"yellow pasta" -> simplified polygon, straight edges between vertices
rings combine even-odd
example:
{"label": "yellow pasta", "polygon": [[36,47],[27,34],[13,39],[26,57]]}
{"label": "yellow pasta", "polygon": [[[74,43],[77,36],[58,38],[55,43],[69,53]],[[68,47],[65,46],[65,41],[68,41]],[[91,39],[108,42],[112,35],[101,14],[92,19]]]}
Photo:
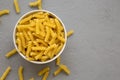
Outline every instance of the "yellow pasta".
{"label": "yellow pasta", "polygon": [[31,2],[28,4],[32,7],[38,7],[38,9],[42,9],[42,1],[40,0],[36,0],[38,1]]}
{"label": "yellow pasta", "polygon": [[40,29],[43,36],[44,38],[45,36],[45,27],[42,23],[41,21],[40,25]]}
{"label": "yellow pasta", "polygon": [[45,20],[44,17],[43,19],[39,19],[42,24]]}
{"label": "yellow pasta", "polygon": [[30,78],[29,80],[34,80],[34,78]]}
{"label": "yellow pasta", "polygon": [[24,31],[22,30],[27,28],[23,28],[25,27],[19,25],[19,26],[16,27],[19,32],[20,32]]}
{"label": "yellow pasta", "polygon": [[28,34],[30,38],[31,41],[34,41],[34,38],[31,32],[29,30]]}
{"label": "yellow pasta", "polygon": [[34,36],[38,38],[38,39],[42,39],[43,41],[44,37],[41,36],[34,33],[32,33],[33,35]]}
{"label": "yellow pasta", "polygon": [[44,15],[38,14],[37,13],[32,16],[39,19],[36,20],[40,19],[43,19],[44,17]]}
{"label": "yellow pasta", "polygon": [[57,38],[57,34],[52,31],[54,30],[50,29],[50,31],[52,38],[49,43],[51,45],[54,43],[56,38]]}
{"label": "yellow pasta", "polygon": [[47,71],[43,76],[42,80],[47,80],[48,74],[49,76],[49,71]]}
{"label": "yellow pasta", "polygon": [[52,49],[56,46],[56,44],[52,44],[54,45],[49,46],[44,53],[45,55]]}
{"label": "yellow pasta", "polygon": [[62,32],[61,31],[60,36],[64,38],[65,36],[64,37],[64,32]]}
{"label": "yellow pasta", "polygon": [[50,27],[51,28],[55,28],[55,25],[48,22],[47,22],[42,23],[46,26]]}
{"label": "yellow pasta", "polygon": [[23,24],[30,20],[31,20],[32,16],[29,16],[25,18],[20,21],[19,24]]}
{"label": "yellow pasta", "polygon": [[22,28],[24,31],[24,29],[29,27],[31,25],[18,25],[17,28]]}
{"label": "yellow pasta", "polygon": [[42,75],[50,70],[50,67],[46,67],[44,68],[40,71],[38,73],[39,76],[43,76]]}
{"label": "yellow pasta", "polygon": [[35,60],[41,59],[41,58],[43,54],[43,53],[44,52],[40,53],[39,54],[35,56]]}
{"label": "yellow pasta", "polygon": [[75,31],[71,30],[67,32],[67,37],[70,37],[74,32]]}
{"label": "yellow pasta", "polygon": [[56,60],[56,65],[60,65],[61,57],[60,59],[60,55]]}
{"label": "yellow pasta", "polygon": [[58,45],[55,45],[52,51],[51,55],[52,59],[57,53],[55,52],[57,51]]}
{"label": "yellow pasta", "polygon": [[55,21],[57,29],[57,34],[59,35],[61,30],[63,30],[63,26],[62,28],[61,25],[58,19],[55,19]]}
{"label": "yellow pasta", "polygon": [[[65,33],[63,29],[63,26],[57,18],[53,15],[49,13],[45,12],[37,12],[33,13],[22,18],[17,25],[16,30],[17,28],[16,33],[16,43],[18,47],[18,48],[23,55],[27,58],[27,60],[39,61],[44,62],[51,59],[57,55],[63,47],[64,44],[66,40],[65,39]],[[38,2],[41,0],[38,0],[36,4],[38,7]],[[33,4],[32,2],[31,4]]]}
{"label": "yellow pasta", "polygon": [[37,41],[33,41],[33,43],[35,46],[39,46],[39,42],[38,44]]}
{"label": "yellow pasta", "polygon": [[43,14],[45,15],[45,19],[44,17],[45,21],[42,23],[46,22],[49,22],[49,13],[48,13]]}
{"label": "yellow pasta", "polygon": [[28,27],[29,31],[34,32],[36,30],[32,27]]}
{"label": "yellow pasta", "polygon": [[49,27],[46,27],[46,31],[45,42],[48,42],[50,35],[50,31]]}
{"label": "yellow pasta", "polygon": [[0,16],[7,14],[9,14],[10,11],[6,9],[0,11]]}
{"label": "yellow pasta", "polygon": [[62,44],[56,49],[55,54],[56,55],[59,53],[63,46],[63,44]]}
{"label": "yellow pasta", "polygon": [[54,44],[55,40],[57,36],[56,35],[50,40],[49,44],[51,45]]}
{"label": "yellow pasta", "polygon": [[17,26],[16,28],[18,32],[21,32],[22,31],[21,27],[19,27]]}
{"label": "yellow pasta", "polygon": [[31,50],[32,46],[32,42],[30,40],[28,43],[27,53],[26,51],[26,56],[29,57]]}
{"label": "yellow pasta", "polygon": [[[53,18],[50,18],[50,23],[54,24],[55,22]],[[55,26],[56,26],[56,25],[55,24]]]}
{"label": "yellow pasta", "polygon": [[64,43],[65,41],[66,40],[62,37],[60,36],[56,37],[62,42]]}
{"label": "yellow pasta", "polygon": [[40,28],[39,21],[40,20],[36,20],[36,34],[40,34],[40,29],[39,26]]}
{"label": "yellow pasta", "polygon": [[28,4],[32,7],[34,7],[38,5],[38,1],[33,1],[35,2],[31,2]]}
{"label": "yellow pasta", "polygon": [[48,44],[44,41],[40,39],[37,39],[37,42],[43,44],[44,46],[48,46]]}
{"label": "yellow pasta", "polygon": [[25,39],[23,33],[21,33],[19,34],[21,39],[23,49],[24,48],[26,48],[26,46],[25,42],[26,44]]}
{"label": "yellow pasta", "polygon": [[70,71],[66,65],[60,64],[59,66],[65,73],[69,75],[70,73]]}
{"label": "yellow pasta", "polygon": [[26,53],[25,48],[23,48],[22,51],[22,52],[25,56]]}
{"label": "yellow pasta", "polygon": [[30,26],[35,26],[35,21],[31,20],[28,22],[30,22]]}
{"label": "yellow pasta", "polygon": [[36,47],[32,47],[32,50],[46,50],[46,47],[42,47],[38,46]]}
{"label": "yellow pasta", "polygon": [[36,59],[29,57],[25,58],[29,61],[34,61]]}
{"label": "yellow pasta", "polygon": [[20,13],[20,8],[18,2],[18,0],[14,0],[14,5],[17,13]]}
{"label": "yellow pasta", "polygon": [[50,58],[47,56],[42,56],[41,59],[42,62],[46,61]]}
{"label": "yellow pasta", "polygon": [[57,76],[62,70],[60,67],[54,72],[54,76]]}
{"label": "yellow pasta", "polygon": [[23,31],[23,34],[26,40],[29,41],[30,39],[27,33],[25,32],[27,31]]}
{"label": "yellow pasta", "polygon": [[42,9],[42,0],[38,0],[39,5],[38,3],[38,9]]}
{"label": "yellow pasta", "polygon": [[18,38],[17,37],[17,42],[19,51],[21,52],[22,50],[22,44],[20,39]]}
{"label": "yellow pasta", "polygon": [[17,53],[16,49],[14,49],[12,50],[5,55],[7,58],[8,58]]}
{"label": "yellow pasta", "polygon": [[2,75],[0,79],[1,80],[5,80],[5,79],[11,70],[11,67],[8,67]]}
{"label": "yellow pasta", "polygon": [[36,52],[32,52],[31,51],[30,56],[33,56],[31,57],[37,56],[38,53]]}
{"label": "yellow pasta", "polygon": [[19,80],[24,80],[23,73],[23,66],[20,66],[18,70],[18,72]]}

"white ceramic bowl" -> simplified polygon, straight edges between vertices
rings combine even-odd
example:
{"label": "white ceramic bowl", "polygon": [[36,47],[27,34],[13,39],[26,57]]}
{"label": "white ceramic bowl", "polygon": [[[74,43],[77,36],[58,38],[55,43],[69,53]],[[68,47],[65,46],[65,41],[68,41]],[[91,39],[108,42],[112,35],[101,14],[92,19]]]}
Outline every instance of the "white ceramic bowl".
{"label": "white ceramic bowl", "polygon": [[[63,51],[66,45],[67,39],[67,35],[65,26],[60,18],[53,13],[49,11],[45,10],[34,10],[26,13],[21,17],[20,18],[17,22],[14,28],[13,35],[13,39],[14,45],[16,49],[20,55],[21,56],[23,56],[21,57],[28,61],[32,63],[39,64],[43,64],[51,62],[61,55],[61,54]],[[64,29],[65,35],[65,42],[63,47],[59,53],[54,57],[51,59],[44,62],[38,61],[30,61],[26,59],[26,56],[21,53],[18,48],[16,44],[16,28],[21,19],[22,19],[28,15],[35,13],[37,12],[46,12],[51,14],[57,18],[61,23]]]}

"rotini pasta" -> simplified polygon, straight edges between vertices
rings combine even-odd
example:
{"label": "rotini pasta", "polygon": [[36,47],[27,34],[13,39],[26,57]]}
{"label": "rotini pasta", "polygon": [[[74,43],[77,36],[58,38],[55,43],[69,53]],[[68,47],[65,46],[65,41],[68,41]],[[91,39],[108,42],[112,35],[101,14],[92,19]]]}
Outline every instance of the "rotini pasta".
{"label": "rotini pasta", "polygon": [[16,12],[19,13],[20,13],[20,8],[18,2],[18,0],[14,0],[14,4]]}
{"label": "rotini pasta", "polygon": [[18,72],[19,80],[24,80],[23,73],[23,66],[20,66],[18,70]]}
{"label": "rotini pasta", "polygon": [[27,33],[25,32],[27,31],[23,31],[23,34],[27,42],[28,41],[30,40],[30,39]]}
{"label": "rotini pasta", "polygon": [[38,9],[42,9],[42,0],[38,0],[39,5],[38,3]]}
{"label": "rotini pasta", "polygon": [[26,45],[25,42],[26,44],[25,39],[23,33],[19,33],[22,44],[22,47],[26,48]]}
{"label": "rotini pasta", "polygon": [[41,58],[43,54],[43,52],[39,53],[39,54],[35,56],[35,60],[41,59]]}
{"label": "rotini pasta", "polygon": [[[18,48],[21,53],[22,50],[22,44],[20,39],[18,38],[17,37],[17,42]],[[23,54],[24,54],[24,53],[23,52]]]}
{"label": "rotini pasta", "polygon": [[26,57],[29,57],[32,47],[32,42],[30,41],[29,40],[28,45],[26,55]]}
{"label": "rotini pasta", "polygon": [[60,67],[54,72],[54,76],[57,76],[62,70]]}
{"label": "rotini pasta", "polygon": [[48,74],[49,76],[49,71],[45,72],[45,74],[43,76],[42,80],[47,80]]}
{"label": "rotini pasta", "polygon": [[59,66],[65,73],[69,75],[70,73],[70,71],[66,65],[60,64]]}
{"label": "rotini pasta", "polygon": [[9,66],[2,75],[0,79],[1,80],[5,80],[5,79],[11,70],[11,67]]}
{"label": "rotini pasta", "polygon": [[28,34],[32,42],[33,40],[34,42],[34,38],[31,32],[29,30]]}
{"label": "rotini pasta", "polygon": [[38,5],[38,2],[36,0],[35,2],[31,2],[28,4],[32,7],[34,7]]}
{"label": "rotini pasta", "polygon": [[56,65],[60,65],[61,57],[60,59],[60,55],[56,60]]}
{"label": "rotini pasta", "polygon": [[39,20],[37,18],[36,23],[36,34],[40,34],[40,29]]}
{"label": "rotini pasta", "polygon": [[31,2],[28,4],[32,7],[38,7],[38,9],[42,9],[42,0],[36,0],[38,1]]}
{"label": "rotini pasta", "polygon": [[14,49],[12,50],[5,55],[7,58],[8,58],[17,53],[16,49]]}
{"label": "rotini pasta", "polygon": [[65,35],[65,31],[63,30],[63,26],[57,18],[53,15],[47,12],[42,12],[42,11],[40,12],[36,12],[28,15],[22,18],[18,23],[16,29],[17,29],[16,32],[16,43],[19,50],[27,59],[28,60],[39,61],[44,62],[53,58],[58,54],[63,47],[64,43],[66,42]]}
{"label": "rotini pasta", "polygon": [[46,47],[32,47],[32,50],[46,50]]}
{"label": "rotini pasta", "polygon": [[42,75],[50,70],[50,67],[46,67],[44,68],[39,72],[38,73],[39,76],[43,76]]}
{"label": "rotini pasta", "polygon": [[7,14],[9,14],[10,11],[6,9],[0,11],[0,16]]}
{"label": "rotini pasta", "polygon": [[48,42],[50,35],[50,31],[49,27],[46,27],[46,31],[45,42]]}
{"label": "rotini pasta", "polygon": [[74,32],[75,31],[71,30],[67,32],[67,37],[70,37]]}
{"label": "rotini pasta", "polygon": [[34,78],[30,78],[29,80],[34,80]]}

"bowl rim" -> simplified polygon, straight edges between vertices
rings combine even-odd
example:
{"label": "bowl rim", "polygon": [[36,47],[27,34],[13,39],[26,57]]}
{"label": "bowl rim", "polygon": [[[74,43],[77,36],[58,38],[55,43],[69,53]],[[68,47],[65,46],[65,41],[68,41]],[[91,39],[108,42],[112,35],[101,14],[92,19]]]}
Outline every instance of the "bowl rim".
{"label": "bowl rim", "polygon": [[[30,11],[22,15],[18,20],[15,25],[13,32],[13,41],[15,48],[22,58],[23,58],[29,62],[37,64],[44,64],[49,63],[53,61],[60,56],[65,48],[67,41],[67,34],[65,26],[60,18],[52,12],[51,12],[47,10],[34,10]],[[22,19],[28,15],[35,13],[37,12],[46,12],[51,14],[57,18],[61,23],[64,29],[65,37],[65,42],[61,50],[56,56],[51,59],[44,62],[36,61],[31,61],[26,59],[26,55],[25,57],[19,50],[16,44],[16,38],[15,40],[16,36],[15,38],[16,34],[15,36],[16,32],[16,28],[21,19]]]}

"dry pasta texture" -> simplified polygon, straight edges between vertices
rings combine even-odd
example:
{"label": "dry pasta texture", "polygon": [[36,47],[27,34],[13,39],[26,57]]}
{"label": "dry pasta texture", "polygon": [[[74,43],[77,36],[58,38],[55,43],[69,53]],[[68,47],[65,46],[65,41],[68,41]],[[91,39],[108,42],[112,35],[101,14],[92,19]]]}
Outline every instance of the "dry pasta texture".
{"label": "dry pasta texture", "polygon": [[11,67],[8,67],[2,75],[0,79],[1,80],[5,80],[5,79],[11,70]]}
{"label": "dry pasta texture", "polygon": [[60,65],[61,60],[60,55],[56,60],[56,65]]}
{"label": "dry pasta texture", "polygon": [[20,9],[19,5],[18,0],[14,0],[14,4],[16,12],[16,13],[20,13]]}
{"label": "dry pasta texture", "polygon": [[39,76],[43,76],[42,75],[50,70],[50,67],[46,67],[44,68],[39,72],[38,73]]}
{"label": "dry pasta texture", "polygon": [[70,71],[66,65],[60,64],[59,66],[58,64],[58,69],[54,72],[54,76],[57,76],[60,72],[64,71],[65,73],[69,75],[70,73]]}
{"label": "dry pasta texture", "polygon": [[60,67],[54,72],[54,76],[57,76],[62,70]]}
{"label": "dry pasta texture", "polygon": [[43,76],[42,80],[47,80],[49,73],[49,71],[45,72],[45,74]]}
{"label": "dry pasta texture", "polygon": [[34,78],[30,78],[29,80],[34,80]]}
{"label": "dry pasta texture", "polygon": [[59,66],[65,73],[69,75],[70,73],[70,71],[66,65],[60,64]]}
{"label": "dry pasta texture", "polygon": [[31,7],[38,7],[38,9],[42,9],[42,0],[37,0],[33,2],[30,2],[29,5]]}
{"label": "dry pasta texture", "polygon": [[67,37],[70,37],[74,32],[74,30],[71,30],[67,32]]}
{"label": "dry pasta texture", "polygon": [[19,80],[24,80],[23,73],[23,66],[20,66],[18,70],[18,72]]}
{"label": "dry pasta texture", "polygon": [[[16,43],[19,50],[26,58],[27,60],[34,61],[39,61],[44,62],[49,60],[56,56],[61,50],[63,48],[65,41],[66,43],[65,36],[65,32],[62,24],[59,19],[58,19],[53,15],[47,12],[36,12],[31,14],[27,16],[26,16],[20,20],[16,28]],[[32,2],[31,4],[33,4]]]}
{"label": "dry pasta texture", "polygon": [[0,10],[0,16],[7,14],[9,14],[10,11],[6,9],[2,10]]}
{"label": "dry pasta texture", "polygon": [[49,76],[50,67],[46,67],[44,68],[40,71],[38,73],[39,76],[42,76],[43,74],[43,76],[42,80],[47,80],[48,74]]}
{"label": "dry pasta texture", "polygon": [[16,49],[14,49],[12,50],[5,55],[7,58],[8,58],[17,53]]}

